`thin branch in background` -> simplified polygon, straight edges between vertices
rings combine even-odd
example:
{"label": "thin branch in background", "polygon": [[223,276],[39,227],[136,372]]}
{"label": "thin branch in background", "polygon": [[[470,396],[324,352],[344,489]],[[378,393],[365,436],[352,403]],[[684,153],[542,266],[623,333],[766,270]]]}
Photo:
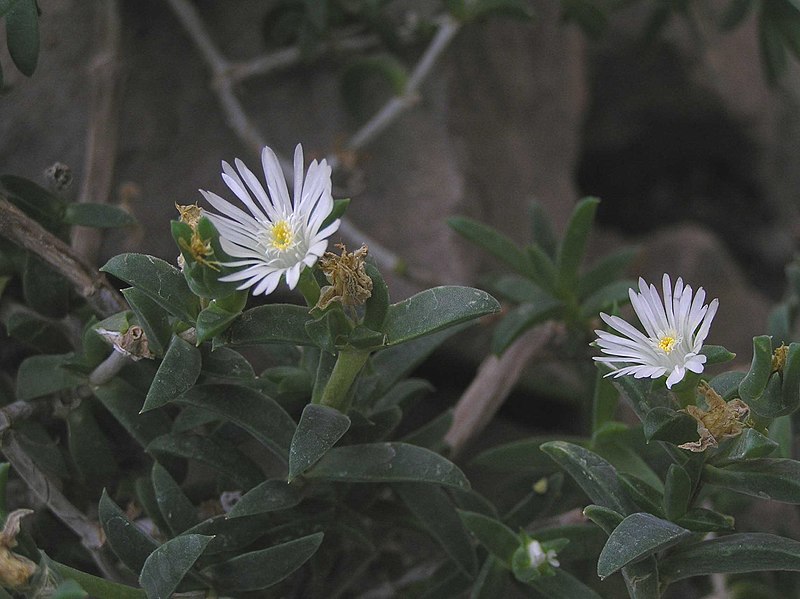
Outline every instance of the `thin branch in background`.
{"label": "thin branch in background", "polygon": [[[187,0],[166,0],[174,13],[193,41],[212,72],[212,87],[218,96],[226,121],[242,142],[257,155],[266,144],[266,137],[258,130],[248,116],[233,89],[234,84],[247,76],[264,73],[299,60],[301,56],[298,49],[285,50],[250,61],[248,67],[231,63],[221,52],[212,39],[194,6]],[[346,150],[359,150],[383,132],[417,101],[419,88],[460,28],[460,24],[447,14],[441,18],[439,29],[410,76],[404,93],[389,100],[345,145]],[[430,276],[408,267],[407,262],[374,239],[370,239],[370,252],[380,267],[419,282],[428,282]],[[340,232],[358,245],[370,238],[350,221],[345,219]],[[292,163],[285,158],[278,157],[287,180],[293,180]],[[350,40],[351,47],[356,48],[361,44],[366,45],[368,39],[354,38]],[[326,157],[333,167],[340,162],[334,154]],[[344,45],[346,41],[340,41],[336,47]]]}
{"label": "thin branch in background", "polygon": [[[97,12],[95,28],[95,38],[101,40],[99,50],[93,59],[89,68],[90,95],[89,104],[89,117],[84,175],[79,194],[79,202],[106,203],[111,194],[118,136],[117,122],[121,85],[119,62],[121,22],[117,0],[108,0]],[[96,263],[103,235],[103,229],[75,226],[72,231],[71,244],[75,252],[91,264]]]}
{"label": "thin branch in background", "polygon": [[484,428],[494,416],[532,358],[543,351],[557,331],[556,323],[551,321],[533,328],[520,337],[499,356],[491,355],[484,359],[479,368],[476,376],[456,404],[450,429],[445,436],[445,441],[450,446],[453,457],[459,454],[471,439]]}
{"label": "thin branch in background", "polygon": [[0,447],[4,456],[14,470],[25,482],[31,490],[50,510],[54,514],[80,538],[82,543],[105,576],[112,580],[122,581],[122,577],[105,554],[103,534],[98,523],[92,521],[71,503],[45,473],[41,471],[20,445],[15,432],[7,429],[0,438]]}
{"label": "thin branch in background", "polygon": [[95,312],[103,316],[107,316],[128,308],[127,304],[121,295],[106,279],[104,275],[88,264],[65,243],[42,227],[39,223],[30,218],[10,202],[4,195],[0,194],[0,235],[8,239],[20,247],[37,255],[71,283],[79,294],[88,302]]}

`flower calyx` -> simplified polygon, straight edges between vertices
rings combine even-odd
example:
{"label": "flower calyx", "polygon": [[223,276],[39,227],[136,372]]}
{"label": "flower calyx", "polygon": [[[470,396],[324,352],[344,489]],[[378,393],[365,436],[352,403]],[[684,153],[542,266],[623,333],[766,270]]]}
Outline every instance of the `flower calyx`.
{"label": "flower calyx", "polygon": [[698,386],[698,391],[705,397],[708,407],[707,411],[692,405],[686,407],[684,411],[693,417],[697,423],[697,430],[700,437],[698,441],[685,443],[677,447],[694,452],[702,452],[711,447],[717,447],[720,440],[739,435],[749,425],[747,421],[750,413],[750,407],[738,397],[727,402],[712,388],[703,380]]}
{"label": "flower calyx", "polygon": [[135,325],[130,325],[125,332],[109,330],[102,328],[97,328],[96,331],[102,338],[112,345],[114,350],[136,361],[144,358],[151,359],[155,358],[155,354],[150,350],[147,337],[142,327]]}

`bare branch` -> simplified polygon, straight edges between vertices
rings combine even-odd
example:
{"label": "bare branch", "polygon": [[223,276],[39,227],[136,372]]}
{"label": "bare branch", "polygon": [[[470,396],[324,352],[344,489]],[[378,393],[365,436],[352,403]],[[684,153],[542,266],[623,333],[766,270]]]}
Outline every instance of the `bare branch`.
{"label": "bare branch", "polygon": [[417,64],[412,71],[402,95],[392,98],[366,123],[353,135],[346,145],[347,150],[357,151],[369,143],[382,133],[400,116],[419,100],[418,91],[420,86],[430,73],[436,63],[460,29],[460,23],[449,15],[445,15],[440,18],[440,27]]}
{"label": "bare branch", "polygon": [[20,445],[15,432],[7,429],[0,438],[0,449],[7,460],[36,496],[67,526],[80,538],[83,545],[89,552],[98,566],[105,575],[113,580],[120,580],[120,575],[115,570],[105,554],[103,536],[99,524],[92,521],[71,503],[45,473],[41,471]]}
{"label": "bare branch", "polygon": [[[119,53],[121,24],[117,0],[108,0],[103,10],[98,11],[95,27],[96,36],[103,41],[90,66],[90,84],[89,117],[84,177],[79,195],[79,202],[106,203],[111,193],[117,146],[117,118],[121,87],[119,75]],[[72,247],[76,253],[92,264],[96,262],[103,234],[101,229],[77,226],[72,229]]]}
{"label": "bare branch", "polygon": [[53,235],[7,200],[5,196],[0,193],[0,234],[19,246],[36,254],[72,284],[76,290],[91,306],[100,315],[107,316],[127,308],[127,304],[118,291],[108,283],[105,277],[94,268],[90,266],[65,243]]}
{"label": "bare branch", "polygon": [[456,455],[463,449],[470,439],[485,427],[493,417],[518,380],[530,360],[544,349],[557,330],[556,324],[551,321],[529,330],[516,341],[500,356],[491,355],[484,359],[475,378],[456,404],[452,424],[445,437],[445,441],[451,448],[452,454]]}

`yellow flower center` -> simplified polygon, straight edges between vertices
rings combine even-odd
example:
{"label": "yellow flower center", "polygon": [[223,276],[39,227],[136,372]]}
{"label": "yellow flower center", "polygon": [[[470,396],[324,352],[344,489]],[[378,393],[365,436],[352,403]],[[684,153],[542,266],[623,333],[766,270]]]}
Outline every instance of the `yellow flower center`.
{"label": "yellow flower center", "polygon": [[671,336],[665,336],[660,339],[658,343],[658,347],[667,354],[671,353],[677,343],[677,339]]}
{"label": "yellow flower center", "polygon": [[286,220],[281,220],[273,225],[271,232],[271,245],[276,249],[280,251],[285,251],[292,243],[293,237],[291,228]]}

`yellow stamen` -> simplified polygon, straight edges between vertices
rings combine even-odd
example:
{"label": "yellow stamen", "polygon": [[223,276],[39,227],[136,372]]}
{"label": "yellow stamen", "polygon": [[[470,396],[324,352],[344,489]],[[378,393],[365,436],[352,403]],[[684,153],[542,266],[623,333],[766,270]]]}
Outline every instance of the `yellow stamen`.
{"label": "yellow stamen", "polygon": [[665,336],[660,339],[658,343],[658,347],[667,354],[671,353],[675,346],[678,340],[673,337],[669,336]]}
{"label": "yellow stamen", "polygon": [[271,245],[276,249],[280,251],[285,251],[292,244],[293,238],[291,227],[289,225],[286,220],[281,220],[273,225],[271,232]]}

